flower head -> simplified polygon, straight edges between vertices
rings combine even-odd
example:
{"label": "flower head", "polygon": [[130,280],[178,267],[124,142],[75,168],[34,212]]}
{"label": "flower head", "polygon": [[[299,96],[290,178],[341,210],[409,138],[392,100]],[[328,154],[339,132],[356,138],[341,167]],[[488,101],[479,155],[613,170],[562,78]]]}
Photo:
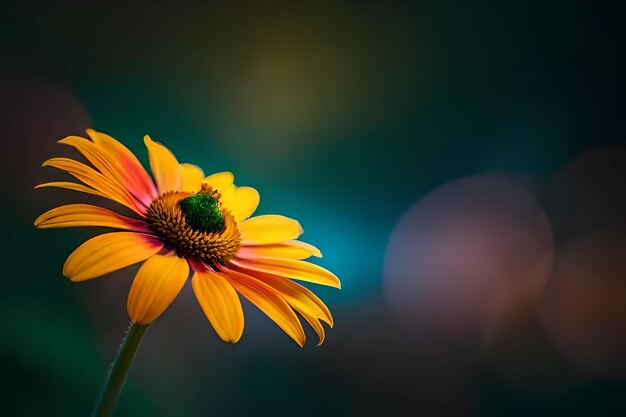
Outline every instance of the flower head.
{"label": "flower head", "polygon": [[277,215],[251,216],[259,204],[259,194],[254,188],[234,186],[231,172],[220,172],[206,177],[201,169],[191,164],[180,164],[167,148],[145,136],[144,141],[147,148],[154,181],[134,155],[121,143],[109,136],[91,129],[86,131],[90,139],[70,135],[58,142],[76,148],[90,164],[67,158],[52,158],[42,164],[66,171],[80,182],[49,182],[36,187],[58,187],[95,195],[119,203],[135,213],[132,218],[98,206],[86,204],[71,204],[55,208],[38,217],[34,224],[40,228],[56,228],[90,226],[102,226],[123,230],[99,235],[88,240],[68,256],[62,273],[74,282],[85,281],[137,263],[142,262],[131,287],[127,307],[132,323],[147,324],[159,317],[177,296],[191,273],[193,291],[206,317],[223,340],[234,343],[240,339],[245,325],[239,293],[261,310],[302,347],[306,336],[296,312],[310,324],[319,337],[319,345],[323,342],[325,334],[321,321],[333,326],[332,315],[324,303],[309,290],[292,280],[298,280],[340,288],[337,276],[319,266],[303,260],[312,256],[321,257],[320,251],[312,245],[296,240],[303,230],[296,220]]}

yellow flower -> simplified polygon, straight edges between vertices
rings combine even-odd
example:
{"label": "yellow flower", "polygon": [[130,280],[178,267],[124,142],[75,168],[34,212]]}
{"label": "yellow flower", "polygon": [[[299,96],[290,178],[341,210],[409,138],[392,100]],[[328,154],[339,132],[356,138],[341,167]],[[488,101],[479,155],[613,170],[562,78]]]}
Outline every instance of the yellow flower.
{"label": "yellow flower", "polygon": [[303,260],[312,256],[322,257],[320,251],[312,245],[296,240],[304,230],[296,220],[277,215],[262,215],[250,218],[259,204],[259,194],[254,188],[234,186],[231,172],[220,172],[206,177],[201,169],[192,164],[180,164],[167,148],[145,136],[144,140],[155,182],[132,153],[122,144],[108,135],[87,129],[88,138],[69,136],[58,142],[75,147],[92,166],[67,158],[51,158],[42,164],[66,171],[81,182],[49,182],[36,187],[56,187],[74,190],[110,199],[132,210],[138,216],[128,217],[104,208],[87,204],[70,204],[53,209],[36,218],[35,225],[40,228],[55,228],[89,226],[102,226],[124,230],[101,234],[88,240],[68,256],[62,273],[73,282],[85,281],[143,261],[136,275],[129,293],[127,308],[131,321],[137,324],[148,324],[160,316],[174,300],[192,272],[192,288],[205,315],[223,341],[234,343],[240,339],[244,326],[244,318],[238,292],[261,310],[302,347],[305,341],[305,334],[296,311],[310,324],[319,337],[319,345],[326,335],[320,320],[333,327],[333,319],[327,306],[308,289],[296,283],[292,279],[340,288],[339,279],[328,270]]}

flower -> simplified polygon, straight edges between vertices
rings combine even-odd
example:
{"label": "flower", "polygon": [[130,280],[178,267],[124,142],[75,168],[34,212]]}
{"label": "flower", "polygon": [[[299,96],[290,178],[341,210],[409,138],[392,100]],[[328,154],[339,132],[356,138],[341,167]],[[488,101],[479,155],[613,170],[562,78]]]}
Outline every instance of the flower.
{"label": "flower", "polygon": [[62,274],[75,283],[88,280],[143,261],[136,275],[129,293],[127,308],[131,321],[136,324],[148,324],[160,316],[178,295],[192,271],[191,284],[198,303],[216,332],[224,341],[235,343],[240,339],[244,326],[244,317],[238,292],[262,311],[302,347],[306,338],[296,311],[308,322],[319,337],[319,346],[326,336],[321,320],[332,327],[333,319],[328,307],[309,290],[291,279],[340,288],[340,281],[332,272],[303,260],[312,256],[321,257],[320,251],[312,245],[296,240],[303,231],[298,221],[279,215],[262,215],[251,217],[259,202],[259,194],[253,187],[235,187],[233,173],[221,172],[205,177],[203,171],[195,165],[180,163],[165,146],[144,137],[154,181],[133,154],[122,144],[108,135],[89,129],[87,133],[90,139],[70,135],[58,143],[75,147],[92,166],[67,158],[52,158],[41,164],[68,172],[80,182],[49,182],[36,187],[55,187],[73,190],[109,199],[135,212],[132,218],[98,206],[86,204],[69,204],[50,210],[35,219],[35,226],[42,228],[56,228],[90,226],[103,226],[122,230],[98,235],[88,240],[68,256]]}

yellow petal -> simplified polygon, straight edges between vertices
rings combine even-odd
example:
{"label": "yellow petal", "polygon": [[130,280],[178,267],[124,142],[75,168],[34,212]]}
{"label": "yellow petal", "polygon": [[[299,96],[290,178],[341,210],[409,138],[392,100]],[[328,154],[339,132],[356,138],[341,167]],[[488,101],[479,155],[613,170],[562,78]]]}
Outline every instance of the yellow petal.
{"label": "yellow petal", "polygon": [[127,306],[128,313],[133,323],[146,324],[150,323],[160,316],[170,305],[183,287],[189,275],[189,267],[187,261],[174,255],[154,255],[143,263],[136,275],[130,290]]}
{"label": "yellow petal", "polygon": [[148,227],[143,221],[126,217],[104,208],[86,204],[72,204],[55,208],[44,213],[35,220],[35,226],[46,229],[51,228],[77,227],[86,226],[101,226],[143,232],[149,231]]}
{"label": "yellow petal", "polygon": [[[149,175],[133,153],[125,146],[115,139],[110,136],[92,129],[87,129],[87,133],[94,143],[98,144],[116,160],[122,168],[122,175],[127,186],[130,184],[129,190],[143,201],[153,200],[158,194],[154,183]],[[145,195],[148,198],[141,198]]]}
{"label": "yellow petal", "polygon": [[122,184],[122,179],[118,174],[121,170],[115,166],[117,162],[107,153],[96,144],[88,139],[76,136],[68,136],[58,141],[59,143],[71,146],[75,148],[103,175],[113,184],[119,188],[124,188]]}
{"label": "yellow petal", "polygon": [[325,340],[325,331],[323,326],[320,321],[308,313],[298,311],[305,319],[314,330],[318,336],[319,340],[318,341],[317,346],[321,346]]}
{"label": "yellow petal", "polygon": [[49,166],[66,171],[87,185],[104,194],[108,198],[130,208],[141,215],[145,211],[145,207],[139,206],[137,201],[132,198],[129,193],[122,191],[117,187],[106,177],[89,166],[68,158],[51,158],[43,163],[42,166]]}
{"label": "yellow petal", "polygon": [[260,245],[242,245],[239,250],[236,256],[240,258],[248,259],[252,259],[259,257],[282,258],[293,259],[305,259],[311,256],[322,257],[321,252],[314,246],[307,243],[295,240],[279,243]]}
{"label": "yellow petal", "polygon": [[325,331],[319,320],[323,320],[332,327],[333,325],[333,318],[329,309],[318,297],[309,290],[301,285],[282,277],[261,273],[256,273],[250,277],[256,279],[270,286],[279,293],[281,297],[287,301],[292,308],[302,315],[315,331],[319,338],[318,346],[323,343],[325,336]]}
{"label": "yellow petal", "polygon": [[144,138],[144,142],[148,150],[151,169],[157,185],[159,192],[162,193],[169,191],[180,191],[182,187],[182,178],[180,165],[172,153],[166,147],[159,143],[153,141],[147,134]]}
{"label": "yellow petal", "polygon": [[304,331],[298,318],[287,302],[274,290],[269,286],[244,274],[227,269],[225,269],[222,274],[227,277],[235,289],[261,310],[295,341],[302,347],[306,339]]}
{"label": "yellow petal", "polygon": [[129,171],[128,167],[122,166],[119,160],[112,155],[100,145],[82,137],[74,136],[69,136],[59,141],[59,143],[71,146],[75,148],[108,180],[110,184],[119,193],[123,195],[129,200],[133,201],[136,206],[142,204],[147,208],[154,198],[150,194],[150,190],[138,188],[132,174],[137,174]]}
{"label": "yellow petal", "polygon": [[224,191],[230,187],[232,187],[234,179],[234,175],[230,172],[219,172],[206,177],[204,180],[206,182],[215,190],[221,191],[219,192],[224,194]]}
{"label": "yellow petal", "polygon": [[63,268],[63,275],[76,282],[94,278],[142,261],[157,253],[164,246],[155,236],[133,232],[114,232],[100,235],[90,239],[77,248],[67,259]]}
{"label": "yellow petal", "polygon": [[249,187],[234,187],[231,192],[222,195],[221,202],[232,214],[236,221],[241,221],[246,219],[255,211],[258,206],[260,198],[259,194],[256,189]]}
{"label": "yellow petal", "polygon": [[81,184],[69,182],[50,182],[48,183],[40,184],[34,187],[36,189],[48,187],[53,187],[67,189],[82,192],[89,194],[95,195],[101,197],[107,198],[106,195],[94,189]]}
{"label": "yellow petal", "polygon": [[268,273],[284,277],[337,288],[341,288],[341,284],[338,278],[331,272],[317,265],[304,261],[287,259],[265,258],[257,258],[253,260],[247,260],[235,258],[230,260],[231,263],[252,273],[255,271]]}
{"label": "yellow petal", "polygon": [[244,327],[244,319],[242,307],[237,293],[227,279],[219,274],[209,271],[204,272],[196,272],[192,280],[192,286],[197,299],[201,307],[207,318],[222,340],[231,343],[236,343],[241,337]]}
{"label": "yellow petal", "polygon": [[300,312],[305,311],[311,314],[311,315],[324,321],[332,327],[334,323],[332,315],[327,306],[311,291],[305,287],[286,278],[264,273],[256,273],[251,276],[269,285],[282,295],[281,296]]}
{"label": "yellow petal", "polygon": [[247,243],[265,244],[281,242],[297,238],[303,231],[298,221],[279,215],[262,215],[251,218],[240,223],[239,227],[241,234],[241,238],[245,245]]}
{"label": "yellow petal", "polygon": [[185,164],[181,164],[182,186],[182,190],[185,191],[195,193],[199,191],[204,180],[204,174],[202,170],[198,167],[192,164]]}

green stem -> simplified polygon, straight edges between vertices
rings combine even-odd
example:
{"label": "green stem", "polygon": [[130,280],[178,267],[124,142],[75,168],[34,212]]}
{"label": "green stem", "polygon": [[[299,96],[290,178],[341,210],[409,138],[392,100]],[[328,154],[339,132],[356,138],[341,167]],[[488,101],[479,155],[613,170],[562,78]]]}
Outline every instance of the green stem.
{"label": "green stem", "polygon": [[127,376],[129,370],[142,339],[149,325],[131,324],[131,325],[118,351],[104,385],[92,417],[107,417],[111,416]]}

